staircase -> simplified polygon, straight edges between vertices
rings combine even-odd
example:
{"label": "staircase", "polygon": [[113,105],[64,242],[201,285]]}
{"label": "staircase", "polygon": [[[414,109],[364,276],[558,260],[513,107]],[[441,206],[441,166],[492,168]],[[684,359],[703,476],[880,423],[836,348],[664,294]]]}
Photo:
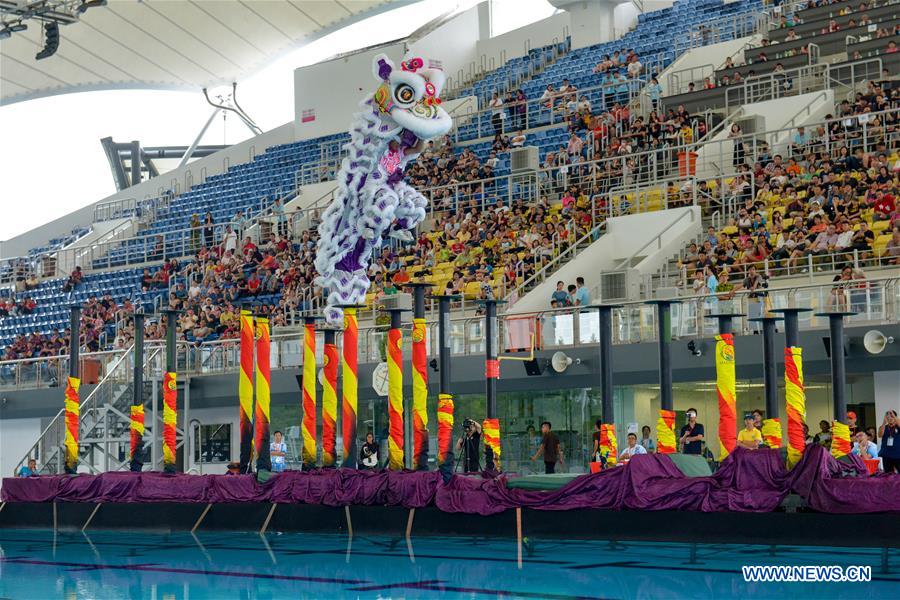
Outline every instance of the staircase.
{"label": "staircase", "polygon": [[[130,409],[132,401],[134,362],[132,345],[109,367],[105,375],[80,404],[79,431],[79,468],[94,473],[127,469],[129,461],[130,427]],[[65,410],[60,410],[47,426],[17,466],[16,471],[31,458],[38,460],[40,474],[60,474],[64,472],[65,460]],[[153,369],[159,365],[163,350],[162,346],[145,347],[143,398],[151,397],[155,382],[162,376]],[[146,422],[145,438],[152,436],[153,420],[149,417]]]}

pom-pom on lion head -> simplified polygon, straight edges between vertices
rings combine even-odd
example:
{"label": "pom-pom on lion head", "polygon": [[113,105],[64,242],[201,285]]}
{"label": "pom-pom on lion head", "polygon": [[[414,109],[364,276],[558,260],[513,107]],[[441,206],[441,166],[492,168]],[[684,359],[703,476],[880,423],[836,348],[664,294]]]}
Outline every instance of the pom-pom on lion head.
{"label": "pom-pom on lion head", "polygon": [[452,126],[452,119],[441,106],[440,96],[445,83],[445,76],[442,70],[426,63],[422,58],[414,57],[402,61],[398,68],[385,54],[379,54],[373,58],[373,74],[381,84],[375,92],[373,100],[380,111],[388,115],[399,125],[421,139],[431,139],[446,134]]}

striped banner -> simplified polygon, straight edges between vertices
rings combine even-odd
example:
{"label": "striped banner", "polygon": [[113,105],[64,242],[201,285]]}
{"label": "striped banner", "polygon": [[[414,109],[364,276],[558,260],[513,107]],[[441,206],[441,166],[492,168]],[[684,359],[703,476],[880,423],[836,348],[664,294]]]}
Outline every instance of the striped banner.
{"label": "striped banner", "polygon": [[304,467],[311,468],[315,466],[317,459],[317,449],[316,438],[317,432],[316,364],[315,350],[316,342],[315,323],[306,323],[304,331],[304,353],[302,375],[302,407],[303,411],[302,428],[303,445],[302,450],[302,458]]}
{"label": "striped banner", "polygon": [[426,327],[426,322],[424,318],[415,318],[413,322],[412,343],[412,372],[413,380],[412,384],[413,400],[412,414],[413,422],[413,446],[414,467],[418,469],[427,469],[428,449],[428,430],[427,401],[428,389]]}
{"label": "striped banner", "polygon": [[252,459],[253,443],[253,409],[254,331],[254,322],[250,311],[241,309],[240,318],[240,363],[238,388],[239,402],[239,431],[240,447],[239,460],[241,472],[247,472]]}
{"label": "striped banner", "polygon": [[676,438],[674,429],[675,423],[675,411],[659,410],[659,418],[657,424],[657,452],[660,454],[676,453]]}
{"label": "striped banner", "polygon": [[[337,390],[338,354],[337,346],[333,343],[324,343],[324,374],[322,403],[323,431],[322,445],[323,453],[323,466],[330,467],[335,466],[336,456]],[[335,335],[327,332],[327,335]]]}
{"label": "striped banner", "polygon": [[356,451],[358,387],[358,325],[356,313],[356,308],[344,308],[343,352],[342,393],[342,417],[343,467],[355,468],[357,460]]}
{"label": "striped banner", "polygon": [[780,449],[782,445],[782,429],[780,419],[776,418],[764,419],[762,426],[762,431],[761,431],[764,442],[769,448]]}
{"label": "striped banner", "polygon": [[64,403],[65,411],[65,447],[66,451],[65,462],[67,471],[74,473],[77,467],[79,456],[79,435],[80,413],[80,400],[79,395],[80,379],[75,377],[70,376],[67,380]]}
{"label": "striped banner", "polygon": [[393,470],[402,470],[404,466],[404,422],[402,389],[403,383],[402,360],[402,332],[400,328],[391,328],[388,332],[387,352],[388,376],[389,445],[389,467]]}
{"label": "striped banner", "polygon": [[177,402],[177,376],[175,372],[168,372],[164,373],[163,392],[163,455],[164,465],[170,468],[174,468],[176,457]]}
{"label": "striped banner", "polygon": [[831,455],[838,459],[847,455],[851,452],[852,446],[849,426],[834,419],[832,426]]}
{"label": "striped banner", "polygon": [[145,430],[145,417],[143,405],[132,405],[130,411],[130,450],[129,455],[130,461],[134,461],[142,449],[142,440]]}
{"label": "striped banner", "polygon": [[802,363],[802,349],[798,347],[786,347],[784,352],[785,362],[785,384],[788,444],[787,449],[787,464],[790,469],[799,462],[805,451],[806,446],[805,441],[806,435],[803,430],[806,417],[805,398]]}
{"label": "striped banner", "polygon": [[271,349],[269,323],[267,317],[256,317],[256,379],[255,438],[254,443],[257,456],[257,471],[271,471],[270,438],[270,353]]}
{"label": "striped banner", "polygon": [[441,465],[452,458],[452,435],[454,423],[454,403],[452,394],[439,394],[437,413],[438,423],[438,460]]}
{"label": "striped banner", "polygon": [[494,465],[497,471],[501,471],[501,464],[500,460],[501,452],[500,435],[499,418],[487,418],[483,420],[482,428],[484,444],[492,450]]}
{"label": "striped banner", "polygon": [[720,448],[719,461],[723,460],[734,451],[737,441],[736,388],[734,342],[732,334],[725,333],[716,336],[716,364],[717,390],[719,413],[719,422],[718,433]]}
{"label": "striped banner", "polygon": [[601,424],[600,435],[599,448],[601,456],[605,458],[607,467],[615,466],[617,462],[617,441],[614,424]]}

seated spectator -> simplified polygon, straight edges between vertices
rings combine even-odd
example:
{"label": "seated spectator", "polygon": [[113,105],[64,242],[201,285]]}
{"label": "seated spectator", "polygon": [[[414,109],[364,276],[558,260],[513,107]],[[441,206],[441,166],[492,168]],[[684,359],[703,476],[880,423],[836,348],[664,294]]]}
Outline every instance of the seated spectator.
{"label": "seated spectator", "polygon": [[80,266],[76,266],[70,275],[63,287],[62,290],[65,294],[73,291],[82,283],[83,278],[83,274],[82,270]]}
{"label": "seated spectator", "polygon": [[637,443],[637,436],[634,432],[627,433],[627,445],[619,453],[618,458],[620,462],[616,464],[625,464],[634,456],[648,453],[646,448],[642,445]]}
{"label": "seated spectator", "polygon": [[870,440],[867,432],[863,430],[859,430],[855,435],[855,439],[851,453],[856,455],[865,460],[869,460],[878,458],[878,448],[876,444]]}
{"label": "seated spectator", "polygon": [[28,460],[27,465],[23,465],[19,470],[16,476],[21,478],[32,477],[36,477],[40,475],[36,466],[36,460],[32,458]]}

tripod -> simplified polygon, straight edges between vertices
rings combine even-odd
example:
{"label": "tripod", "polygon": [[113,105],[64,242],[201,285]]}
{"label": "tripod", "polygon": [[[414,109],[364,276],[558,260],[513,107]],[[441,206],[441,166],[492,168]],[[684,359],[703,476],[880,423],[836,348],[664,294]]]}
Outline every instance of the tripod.
{"label": "tripod", "polygon": [[[462,472],[464,473],[469,472],[468,468],[470,455],[469,448],[469,442],[470,436],[464,434],[460,441],[462,442],[461,446],[462,460],[457,462],[454,469],[454,472],[458,472],[462,464]],[[481,471],[480,464],[479,454],[476,448],[474,455],[477,462],[477,468],[475,471]]]}

